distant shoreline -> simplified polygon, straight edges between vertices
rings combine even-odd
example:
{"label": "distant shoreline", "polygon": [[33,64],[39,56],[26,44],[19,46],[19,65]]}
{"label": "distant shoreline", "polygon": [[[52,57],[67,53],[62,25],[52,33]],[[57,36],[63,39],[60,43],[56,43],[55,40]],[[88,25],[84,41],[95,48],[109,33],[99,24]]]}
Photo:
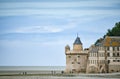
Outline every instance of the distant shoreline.
{"label": "distant shoreline", "polygon": [[2,71],[4,72],[0,71],[0,76],[119,76],[120,78],[120,72],[114,73],[75,73],[77,74],[73,73],[62,73],[62,71],[8,71],[10,72],[6,71]]}

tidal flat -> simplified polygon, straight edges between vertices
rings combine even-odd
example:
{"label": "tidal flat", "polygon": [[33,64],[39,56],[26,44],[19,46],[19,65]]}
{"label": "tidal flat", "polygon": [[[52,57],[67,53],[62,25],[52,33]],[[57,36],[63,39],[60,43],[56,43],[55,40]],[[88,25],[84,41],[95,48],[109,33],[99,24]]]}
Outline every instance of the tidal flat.
{"label": "tidal flat", "polygon": [[67,74],[63,72],[65,68],[64,66],[24,66],[26,67],[22,66],[1,66],[0,69],[0,79],[120,79],[120,72],[114,73],[102,73],[88,74],[84,73],[74,74]]}
{"label": "tidal flat", "polygon": [[0,79],[120,79],[120,73],[111,73],[105,74],[107,73],[103,74],[32,74],[20,75],[22,74],[16,75],[15,74],[9,75],[0,75]]}

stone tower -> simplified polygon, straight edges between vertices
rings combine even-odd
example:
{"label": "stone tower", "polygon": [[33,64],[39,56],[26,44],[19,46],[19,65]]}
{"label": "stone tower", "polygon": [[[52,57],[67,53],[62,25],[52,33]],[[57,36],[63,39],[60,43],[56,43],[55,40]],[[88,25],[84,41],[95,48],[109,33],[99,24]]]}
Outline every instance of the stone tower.
{"label": "stone tower", "polygon": [[70,49],[69,45],[65,46],[66,61],[66,68],[65,72],[68,73],[75,73],[86,72],[87,60],[87,52],[83,51],[82,43],[79,37],[77,35],[77,37],[74,42],[73,45],[73,50],[70,50]]}

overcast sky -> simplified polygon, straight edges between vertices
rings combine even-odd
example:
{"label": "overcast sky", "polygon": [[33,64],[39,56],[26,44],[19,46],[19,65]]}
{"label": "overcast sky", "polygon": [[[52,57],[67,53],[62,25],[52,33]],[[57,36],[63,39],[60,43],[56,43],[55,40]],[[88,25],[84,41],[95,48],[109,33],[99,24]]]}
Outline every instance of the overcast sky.
{"label": "overcast sky", "polygon": [[83,47],[86,48],[90,47],[90,45],[94,43],[97,39],[101,37],[106,33],[108,29],[112,28],[115,24],[115,23],[120,21],[120,0],[0,0],[0,66],[65,66],[66,61],[65,58],[64,47],[68,44],[72,47],[73,43],[76,38],[78,32],[78,34],[83,44]]}

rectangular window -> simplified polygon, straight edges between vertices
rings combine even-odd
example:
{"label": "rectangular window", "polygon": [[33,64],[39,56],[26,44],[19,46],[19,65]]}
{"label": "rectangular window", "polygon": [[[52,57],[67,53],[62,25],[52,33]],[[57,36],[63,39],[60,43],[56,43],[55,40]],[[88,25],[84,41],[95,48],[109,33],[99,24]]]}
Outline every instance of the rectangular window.
{"label": "rectangular window", "polygon": [[109,51],[109,47],[107,47],[108,52]]}
{"label": "rectangular window", "polygon": [[110,55],[110,53],[107,53],[108,58]]}
{"label": "rectangular window", "polygon": [[118,51],[117,56],[119,56],[119,52]]}
{"label": "rectangular window", "polygon": [[74,59],[74,61],[77,61],[77,59]]}
{"label": "rectangular window", "polygon": [[119,47],[117,47],[117,51],[119,51]]}
{"label": "rectangular window", "polygon": [[71,63],[74,64],[74,62]]}
{"label": "rectangular window", "polygon": [[115,51],[115,47],[113,47],[113,51]]}
{"label": "rectangular window", "polygon": [[113,62],[116,62],[116,60],[113,60]]}
{"label": "rectangular window", "polygon": [[116,52],[117,51],[117,47],[115,47]]}
{"label": "rectangular window", "polygon": [[77,69],[72,69],[72,72],[75,72],[76,70]]}
{"label": "rectangular window", "polygon": [[113,56],[115,56],[115,53],[113,53]]}
{"label": "rectangular window", "polygon": [[108,60],[108,65],[110,62],[110,60]]}
{"label": "rectangular window", "polygon": [[71,56],[68,57],[71,58]]}

